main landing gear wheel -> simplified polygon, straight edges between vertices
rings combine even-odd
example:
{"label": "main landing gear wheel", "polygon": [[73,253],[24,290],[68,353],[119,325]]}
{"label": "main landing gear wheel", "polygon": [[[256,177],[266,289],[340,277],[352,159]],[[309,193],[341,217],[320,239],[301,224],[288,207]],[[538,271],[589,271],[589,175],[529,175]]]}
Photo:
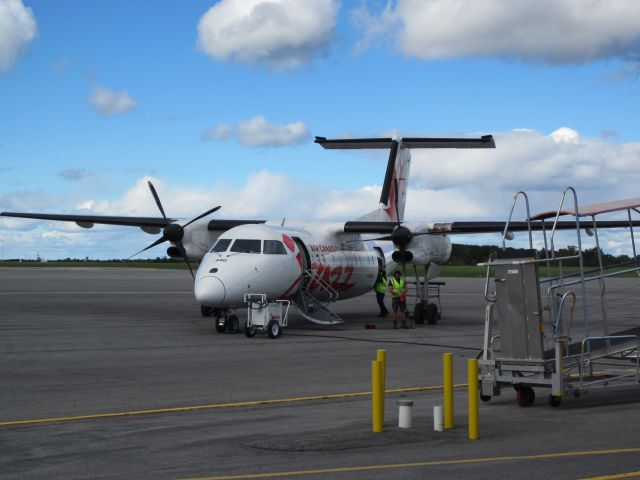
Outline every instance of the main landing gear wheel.
{"label": "main landing gear wheel", "polygon": [[526,386],[521,386],[517,389],[516,400],[520,407],[529,407],[533,405],[535,401],[535,393],[533,388]]}
{"label": "main landing gear wheel", "polygon": [[553,395],[550,395],[549,398],[549,405],[553,407],[559,407],[562,401],[562,397]]}
{"label": "main landing gear wheel", "polygon": [[436,324],[438,320],[438,309],[436,304],[432,303],[431,303],[426,306],[425,313],[427,324]]}
{"label": "main landing gear wheel", "polygon": [[277,321],[273,320],[270,320],[267,326],[267,332],[269,337],[273,339],[280,337],[282,333],[282,330],[280,325]]}
{"label": "main landing gear wheel", "polygon": [[414,309],[414,313],[415,323],[418,324],[424,324],[425,320],[425,306],[423,302],[417,302]]}
{"label": "main landing gear wheel", "polygon": [[213,311],[212,307],[204,306],[206,305],[202,305],[200,306],[201,310],[201,315],[204,317],[211,317],[213,312]]}

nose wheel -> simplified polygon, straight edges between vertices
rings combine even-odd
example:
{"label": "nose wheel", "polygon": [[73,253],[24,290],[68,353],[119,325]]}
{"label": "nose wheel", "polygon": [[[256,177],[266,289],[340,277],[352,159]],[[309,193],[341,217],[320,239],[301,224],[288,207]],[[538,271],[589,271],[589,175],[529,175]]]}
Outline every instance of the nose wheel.
{"label": "nose wheel", "polygon": [[218,309],[214,309],[215,326],[217,333],[236,333],[240,331],[240,326],[238,317],[227,310],[221,313]]}

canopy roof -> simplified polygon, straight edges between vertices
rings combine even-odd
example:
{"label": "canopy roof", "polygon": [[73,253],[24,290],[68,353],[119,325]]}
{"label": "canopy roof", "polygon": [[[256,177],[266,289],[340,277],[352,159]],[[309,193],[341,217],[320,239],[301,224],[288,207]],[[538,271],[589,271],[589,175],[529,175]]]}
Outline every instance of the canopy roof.
{"label": "canopy roof", "polygon": [[[626,210],[640,207],[640,197],[628,199],[611,201],[579,207],[579,216],[582,217],[599,215],[600,214]],[[537,214],[531,217],[531,220],[539,220],[553,218],[557,215],[557,211],[545,211]],[[572,209],[564,209],[560,211],[560,215],[570,215],[575,216],[575,210],[571,208]]]}

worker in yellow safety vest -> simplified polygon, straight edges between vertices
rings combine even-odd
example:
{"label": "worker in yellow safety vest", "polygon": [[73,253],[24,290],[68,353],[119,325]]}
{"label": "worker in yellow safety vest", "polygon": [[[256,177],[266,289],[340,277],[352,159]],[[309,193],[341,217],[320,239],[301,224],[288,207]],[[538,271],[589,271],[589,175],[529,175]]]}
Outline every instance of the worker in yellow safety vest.
{"label": "worker in yellow safety vest", "polygon": [[374,287],[376,294],[376,298],[380,311],[378,317],[386,317],[388,314],[388,310],[384,303],[384,299],[387,289],[387,279],[385,270],[380,268]]}
{"label": "worker in yellow safety vest", "polygon": [[398,329],[397,322],[399,318],[402,322],[402,328],[409,328],[406,323],[406,301],[407,287],[406,282],[400,271],[396,270],[393,276],[388,283],[388,289],[392,296],[392,310],[393,328]]}

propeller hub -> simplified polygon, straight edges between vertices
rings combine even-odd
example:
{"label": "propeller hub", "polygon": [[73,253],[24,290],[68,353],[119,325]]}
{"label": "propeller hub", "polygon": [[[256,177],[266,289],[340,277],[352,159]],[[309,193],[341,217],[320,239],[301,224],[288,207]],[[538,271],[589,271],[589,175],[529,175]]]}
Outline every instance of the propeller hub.
{"label": "propeller hub", "polygon": [[392,231],[391,235],[391,239],[394,244],[402,248],[407,246],[411,239],[411,231],[406,227],[399,225]]}
{"label": "propeller hub", "polygon": [[174,223],[164,228],[164,236],[169,242],[176,243],[183,239],[184,234],[184,230],[182,226],[178,224]]}

